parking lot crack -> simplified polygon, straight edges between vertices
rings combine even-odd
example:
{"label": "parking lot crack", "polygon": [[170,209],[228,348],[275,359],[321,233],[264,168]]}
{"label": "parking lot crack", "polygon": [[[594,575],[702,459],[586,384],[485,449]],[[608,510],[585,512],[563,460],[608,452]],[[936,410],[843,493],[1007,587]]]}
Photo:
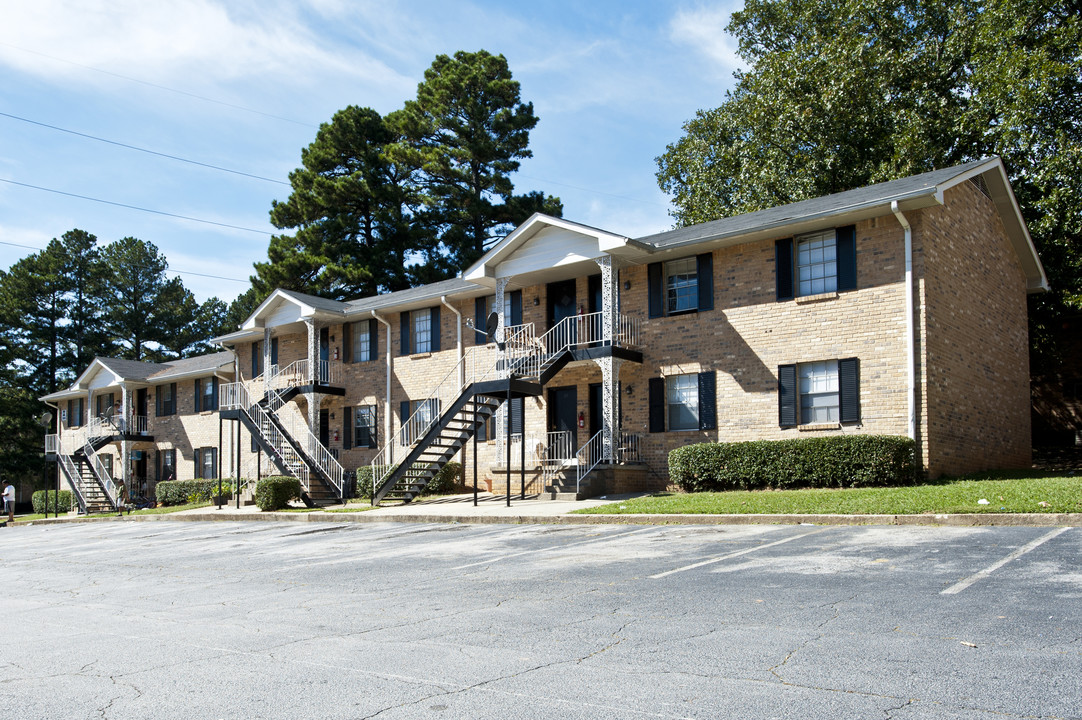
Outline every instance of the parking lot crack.
{"label": "parking lot crack", "polygon": [[810,637],[806,639],[797,646],[788,652],[781,662],[769,668],[769,672],[775,676],[780,682],[785,683],[779,671],[782,668],[788,663],[793,656],[808,646],[821,640],[826,634],[823,630],[825,627],[837,620],[840,615],[838,607],[842,602],[850,602],[857,596],[855,595],[843,600],[839,600],[819,606],[822,608],[828,608],[831,612],[830,616],[821,621],[815,628],[819,633],[813,637]]}

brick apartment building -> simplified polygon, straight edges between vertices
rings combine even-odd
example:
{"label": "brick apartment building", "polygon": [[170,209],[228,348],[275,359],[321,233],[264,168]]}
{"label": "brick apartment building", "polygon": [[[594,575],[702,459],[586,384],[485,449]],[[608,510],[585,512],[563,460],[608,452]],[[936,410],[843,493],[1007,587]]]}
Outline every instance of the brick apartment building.
{"label": "brick apartment building", "polygon": [[[802,202],[635,239],[540,214],[531,217],[456,278],[395,293],[340,302],[279,290],[266,299],[237,331],[214,340],[230,353],[214,355],[217,405],[197,422],[156,425],[147,454],[184,447],[173,464],[178,478],[199,474],[208,448],[247,475],[257,460],[264,473],[296,473],[315,499],[333,500],[348,484],[348,473],[363,467],[362,482],[374,481],[377,499],[412,496],[446,459],[459,459],[496,493],[561,489],[578,495],[665,487],[668,451],[690,443],[861,433],[907,435],[916,439],[920,464],[931,477],[1030,464],[1030,408],[1026,295],[1047,289],[1046,279],[1000,160],[994,158]],[[241,443],[202,445],[220,421],[241,429]],[[45,398],[59,403],[78,393],[89,370],[72,389]],[[199,397],[194,376],[181,396]],[[499,320],[491,337],[485,333],[492,313]]]}

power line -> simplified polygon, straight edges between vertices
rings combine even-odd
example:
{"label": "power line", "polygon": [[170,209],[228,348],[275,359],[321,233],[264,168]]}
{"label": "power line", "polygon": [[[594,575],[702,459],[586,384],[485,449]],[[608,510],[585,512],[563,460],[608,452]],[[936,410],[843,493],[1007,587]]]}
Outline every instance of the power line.
{"label": "power line", "polygon": [[187,216],[96,198],[62,191],[0,178],[0,182],[56,194],[139,211],[154,214],[211,225],[270,236],[274,233],[261,230]]}
{"label": "power line", "polygon": [[24,52],[85,69],[109,76],[188,97],[281,121],[312,128],[319,127],[312,124],[238,105],[162,85],[157,84],[97,68],[14,45],[0,42],[0,45]]}
{"label": "power line", "polygon": [[[168,268],[164,272],[180,275],[185,275],[202,277],[246,284],[250,282],[249,279],[240,279],[195,272],[193,271],[179,270]],[[3,245],[41,251],[47,250],[46,248],[4,241],[0,241],[0,245]],[[136,268],[140,270],[146,268]]]}
{"label": "power line", "polygon": [[131,145],[67,129],[3,112],[0,112],[1,116],[65,133],[161,157],[242,176],[288,186],[287,182],[218,166]]}

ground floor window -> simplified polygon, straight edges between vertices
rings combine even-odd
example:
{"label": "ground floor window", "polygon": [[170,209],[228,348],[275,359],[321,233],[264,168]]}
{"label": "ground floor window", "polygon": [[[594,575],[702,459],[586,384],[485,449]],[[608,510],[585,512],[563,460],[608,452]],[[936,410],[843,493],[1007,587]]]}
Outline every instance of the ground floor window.
{"label": "ground floor window", "polygon": [[176,449],[161,450],[161,465],[159,477],[159,481],[169,481],[176,480]]}
{"label": "ground floor window", "polygon": [[699,423],[698,377],[694,374],[671,376],[666,378],[666,394],[668,410],[669,430],[698,430]]}
{"label": "ground floor window", "polygon": [[217,448],[204,448],[196,449],[194,462],[196,479],[213,479],[218,476],[217,467]]}
{"label": "ground floor window", "polygon": [[377,410],[375,405],[357,406],[354,411],[354,446],[362,448],[375,448],[377,444],[377,428],[376,424]]}
{"label": "ground floor window", "polygon": [[835,423],[839,421],[839,382],[837,361],[824,361],[798,365],[798,371],[800,395],[800,424]]}

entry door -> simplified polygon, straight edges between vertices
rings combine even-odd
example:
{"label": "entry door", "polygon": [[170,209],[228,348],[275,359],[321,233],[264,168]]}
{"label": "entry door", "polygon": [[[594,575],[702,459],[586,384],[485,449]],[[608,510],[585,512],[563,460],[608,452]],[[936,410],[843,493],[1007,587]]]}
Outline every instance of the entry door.
{"label": "entry door", "polygon": [[319,424],[318,435],[320,443],[326,448],[329,444],[329,410],[325,409],[321,409],[319,412]]}
{"label": "entry door", "polygon": [[319,357],[320,361],[319,370],[319,382],[324,383],[329,382],[329,328],[324,327],[320,329],[319,352]]}
{"label": "entry door", "polygon": [[549,435],[549,457],[555,458],[559,457],[570,458],[578,446],[577,419],[577,388],[573,386],[548,389],[548,429],[550,433],[563,433],[563,436]]}
{"label": "entry door", "polygon": [[553,327],[563,319],[577,314],[576,289],[575,279],[547,284],[548,328]]}
{"label": "entry door", "polygon": [[136,415],[145,419],[135,423],[134,431],[137,432],[146,429],[146,425],[139,425],[138,422],[145,423],[148,415],[148,393],[146,388],[136,390]]}

